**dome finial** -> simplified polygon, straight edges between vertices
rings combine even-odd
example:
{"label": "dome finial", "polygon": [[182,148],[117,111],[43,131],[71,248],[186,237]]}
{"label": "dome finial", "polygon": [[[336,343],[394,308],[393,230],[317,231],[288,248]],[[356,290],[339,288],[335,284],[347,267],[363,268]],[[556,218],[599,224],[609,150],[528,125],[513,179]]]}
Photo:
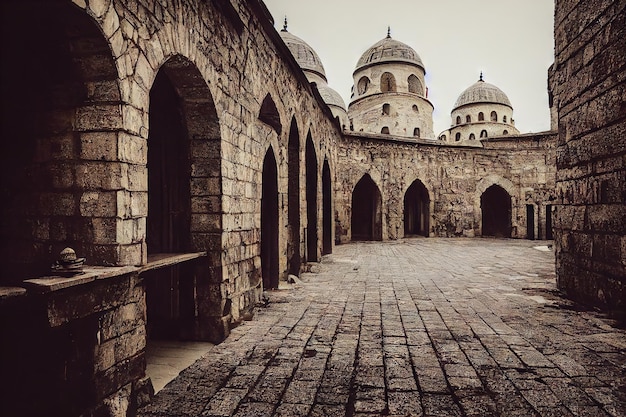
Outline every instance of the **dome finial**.
{"label": "dome finial", "polygon": [[286,32],[288,31],[287,28],[288,27],[287,16],[285,16],[284,21],[284,23],[282,31]]}
{"label": "dome finial", "polygon": [[480,75],[479,81],[484,81],[483,78],[483,73],[481,70]]}
{"label": "dome finial", "polygon": [[388,27],[387,38],[391,38],[391,30],[389,25]]}

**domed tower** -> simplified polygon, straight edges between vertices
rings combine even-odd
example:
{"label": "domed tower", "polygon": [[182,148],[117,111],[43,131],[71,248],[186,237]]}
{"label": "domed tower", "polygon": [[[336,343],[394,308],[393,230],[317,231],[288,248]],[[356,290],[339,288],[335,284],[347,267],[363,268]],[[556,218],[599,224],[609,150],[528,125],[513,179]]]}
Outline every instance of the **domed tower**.
{"label": "domed tower", "polygon": [[479,140],[489,137],[520,134],[514,124],[513,115],[513,109],[509,99],[504,92],[497,87],[484,81],[481,73],[479,80],[460,94],[451,112],[452,124],[450,129],[441,133],[438,139],[454,144],[481,146]]}
{"label": "domed tower", "polygon": [[368,133],[387,134],[409,137],[434,138],[432,113],[433,106],[427,98],[427,89],[425,85],[425,68],[419,55],[409,46],[391,38],[389,30],[387,37],[370,47],[360,58],[353,74],[354,84],[351,102],[348,108],[348,114],[351,124],[351,130]]}
{"label": "domed tower", "polygon": [[348,118],[345,103],[339,94],[328,85],[324,68],[318,55],[306,42],[287,31],[287,19],[285,18],[283,29],[279,32],[281,37],[301,68],[310,83],[316,83],[319,92],[323,100],[329,107],[334,117],[342,128],[348,127]]}

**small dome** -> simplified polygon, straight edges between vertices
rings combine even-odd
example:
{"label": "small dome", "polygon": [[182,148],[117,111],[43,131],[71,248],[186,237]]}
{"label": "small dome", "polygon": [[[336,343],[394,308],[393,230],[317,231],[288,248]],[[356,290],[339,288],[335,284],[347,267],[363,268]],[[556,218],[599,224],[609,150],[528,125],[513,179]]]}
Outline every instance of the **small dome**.
{"label": "small dome", "polygon": [[364,67],[379,63],[394,62],[402,62],[412,64],[418,66],[423,69],[425,69],[421,59],[415,50],[409,46],[399,41],[395,40],[388,34],[388,36],[375,44],[363,53],[356,66],[355,72]]}
{"label": "small dome", "polygon": [[327,85],[318,85],[318,90],[325,103],[329,105],[334,105],[340,107],[345,110],[346,108],[345,103],[339,93]]}
{"label": "small dome", "polygon": [[302,69],[310,71],[320,76],[326,81],[326,76],[324,68],[318,55],[308,44],[301,39],[287,31],[286,26],[279,32],[281,37]]}
{"label": "small dome", "polygon": [[481,73],[481,78],[475,83],[460,94],[453,108],[453,111],[458,108],[469,104],[480,103],[488,103],[501,104],[512,108],[510,101],[504,92],[503,92],[497,87],[489,83],[483,81]]}

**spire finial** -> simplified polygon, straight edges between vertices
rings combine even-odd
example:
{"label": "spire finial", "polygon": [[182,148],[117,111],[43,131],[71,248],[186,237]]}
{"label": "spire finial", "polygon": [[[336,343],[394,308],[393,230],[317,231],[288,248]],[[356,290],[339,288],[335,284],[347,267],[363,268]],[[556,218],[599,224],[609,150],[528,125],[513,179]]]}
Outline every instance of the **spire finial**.
{"label": "spire finial", "polygon": [[287,16],[285,16],[284,21],[284,23],[282,31],[287,32],[288,23],[287,18]]}
{"label": "spire finial", "polygon": [[483,73],[481,70],[480,75],[479,81],[484,81],[483,78]]}
{"label": "spire finial", "polygon": [[388,27],[387,38],[391,38],[391,30],[389,25]]}

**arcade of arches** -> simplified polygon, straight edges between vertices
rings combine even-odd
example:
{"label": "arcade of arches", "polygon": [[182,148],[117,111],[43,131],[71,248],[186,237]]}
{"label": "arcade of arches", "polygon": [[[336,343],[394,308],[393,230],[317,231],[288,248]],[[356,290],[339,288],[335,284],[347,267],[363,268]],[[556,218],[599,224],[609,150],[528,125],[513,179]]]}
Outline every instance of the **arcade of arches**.
{"label": "arcade of arches", "polygon": [[[485,139],[476,147],[454,147],[442,141],[343,131],[286,47],[262,3],[255,1],[216,1],[180,0],[175,15],[153,0],[47,1],[26,0],[3,2],[3,136],[12,142],[11,151],[1,153],[2,240],[1,329],[6,344],[0,367],[13,383],[2,392],[1,403],[23,408],[7,410],[9,415],[109,415],[114,404],[125,404],[129,416],[151,389],[145,370],[145,347],[151,337],[219,341],[262,299],[263,291],[275,288],[290,274],[300,274],[306,262],[317,262],[336,245],[355,240],[392,240],[414,235],[439,236],[538,238],[550,236],[553,223],[559,243],[577,227],[605,227],[605,223],[568,225],[565,218],[578,218],[571,207],[575,186],[566,165],[558,176],[556,146],[574,146],[575,141],[559,144],[556,131]],[[62,249],[69,246],[86,259],[83,274],[49,277]],[[617,219],[621,182],[605,180],[597,187],[602,210]],[[561,247],[560,270],[581,269],[572,247]],[[620,293],[620,281],[612,275],[604,280],[602,294]],[[396,80],[385,75],[382,88],[395,91]],[[358,84],[359,91],[371,88],[369,78]],[[606,270],[618,270],[612,259],[606,259]],[[551,217],[552,208],[571,215]],[[557,194],[557,176],[566,195]],[[579,134],[571,123],[567,134]],[[616,302],[603,294],[605,304]],[[10,42],[18,32],[21,42]],[[572,291],[587,287],[571,284]]]}

